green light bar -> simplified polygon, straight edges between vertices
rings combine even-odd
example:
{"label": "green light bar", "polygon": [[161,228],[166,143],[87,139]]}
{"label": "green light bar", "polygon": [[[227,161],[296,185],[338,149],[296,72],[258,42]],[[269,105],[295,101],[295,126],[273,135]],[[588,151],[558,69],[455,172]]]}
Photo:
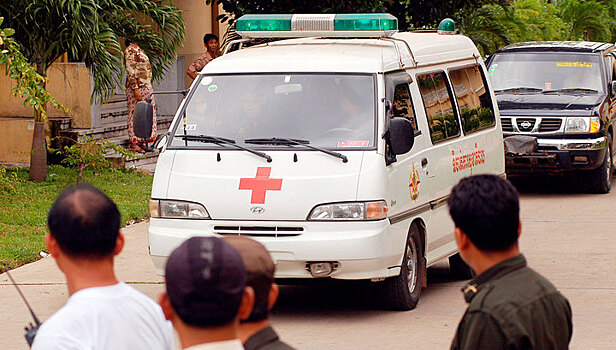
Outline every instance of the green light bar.
{"label": "green light bar", "polygon": [[389,14],[296,14],[292,15],[245,15],[239,18],[236,23],[236,32],[245,38],[264,38],[268,37],[279,38],[304,37],[388,37],[397,32],[397,19]]}
{"label": "green light bar", "polygon": [[252,31],[254,32],[265,31],[291,31],[291,23],[293,15],[245,15],[236,21],[236,32]]}

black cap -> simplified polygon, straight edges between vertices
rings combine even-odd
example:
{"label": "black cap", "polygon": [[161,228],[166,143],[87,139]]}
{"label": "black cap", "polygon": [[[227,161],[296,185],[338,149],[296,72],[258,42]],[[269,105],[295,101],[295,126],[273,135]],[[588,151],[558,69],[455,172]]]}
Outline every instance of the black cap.
{"label": "black cap", "polygon": [[246,275],[242,258],[235,248],[222,240],[214,237],[192,237],[184,242],[171,253],[167,262],[165,272],[166,288],[169,299],[175,311],[184,323],[197,327],[209,327],[225,325],[233,321],[237,315],[246,283]]}

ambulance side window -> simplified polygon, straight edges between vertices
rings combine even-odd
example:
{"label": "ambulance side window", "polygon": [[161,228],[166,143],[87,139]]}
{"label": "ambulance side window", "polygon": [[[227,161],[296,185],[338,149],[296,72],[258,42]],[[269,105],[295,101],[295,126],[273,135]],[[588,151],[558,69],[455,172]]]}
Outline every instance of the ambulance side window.
{"label": "ambulance side window", "polygon": [[490,94],[487,89],[484,77],[479,66],[475,65],[467,67],[454,69],[450,70],[449,74],[452,84],[460,113],[463,131],[466,135],[495,125],[495,115]]}
{"label": "ambulance side window", "polygon": [[416,76],[424,104],[432,142],[437,143],[460,136],[460,129],[457,114],[452,101],[452,95],[447,83],[447,78],[444,72],[436,72]]}
{"label": "ambulance side window", "polygon": [[405,83],[396,85],[394,90],[393,109],[394,117],[401,117],[409,120],[413,127],[415,134],[418,134],[419,132],[412,102],[410,95],[408,84]]}

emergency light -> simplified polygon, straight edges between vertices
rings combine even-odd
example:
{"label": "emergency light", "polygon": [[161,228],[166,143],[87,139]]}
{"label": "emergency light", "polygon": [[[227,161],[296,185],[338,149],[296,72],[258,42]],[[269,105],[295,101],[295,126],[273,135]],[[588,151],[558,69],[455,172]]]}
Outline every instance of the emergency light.
{"label": "emergency light", "polygon": [[447,34],[451,35],[456,33],[455,23],[452,19],[448,18],[444,18],[439,24],[437,31],[438,34]]}
{"label": "emergency light", "polygon": [[309,37],[365,37],[370,38],[389,37],[398,31],[397,18],[389,14],[293,14],[271,15],[265,14],[245,15],[236,20],[236,32],[244,38],[286,38]]}

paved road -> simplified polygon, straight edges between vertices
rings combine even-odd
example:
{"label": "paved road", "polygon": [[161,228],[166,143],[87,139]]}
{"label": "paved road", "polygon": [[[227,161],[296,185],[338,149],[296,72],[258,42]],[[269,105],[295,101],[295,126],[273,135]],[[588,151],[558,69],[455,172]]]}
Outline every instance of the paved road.
{"label": "paved road", "polygon": [[[549,278],[569,299],[573,308],[574,332],[571,349],[616,349],[616,280],[614,270],[616,263],[616,191],[606,195],[579,194],[577,181],[564,182],[547,179],[537,183],[525,181],[517,183],[522,193],[522,211],[523,231],[520,245],[531,266]],[[379,310],[374,291],[363,284],[336,284],[331,286],[283,287],[281,297],[274,313],[274,323],[283,338],[300,349],[447,349],[458,321],[466,306],[459,291],[464,282],[450,279],[445,262],[428,270],[429,286],[424,290],[417,309],[407,312],[387,312]],[[36,312],[44,320],[64,303],[67,297],[62,277],[51,258],[14,270],[14,277],[18,280]],[[147,254],[146,236],[147,222],[124,229],[128,239],[126,251],[120,255],[117,266],[119,276],[154,298],[162,290],[161,279],[155,275]],[[8,285],[6,275],[0,277],[0,349],[25,349],[21,328],[28,320],[28,315],[12,286]]]}

